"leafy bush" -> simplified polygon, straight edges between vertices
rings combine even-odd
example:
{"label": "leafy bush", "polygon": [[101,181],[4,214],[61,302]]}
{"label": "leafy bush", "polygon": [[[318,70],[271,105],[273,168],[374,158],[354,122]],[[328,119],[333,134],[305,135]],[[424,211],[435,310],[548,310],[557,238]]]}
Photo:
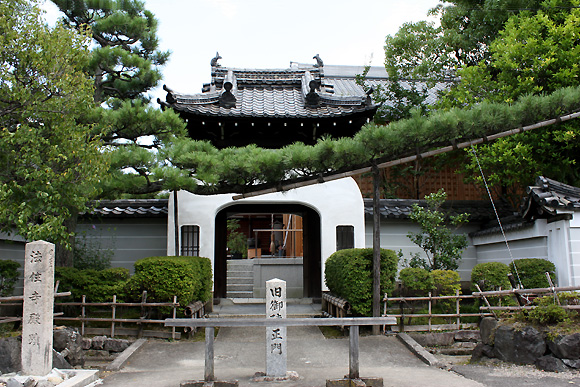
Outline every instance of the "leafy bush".
{"label": "leafy bush", "polygon": [[460,282],[460,276],[457,272],[450,270],[433,270],[430,274],[434,284],[435,294],[443,296],[444,295],[455,295],[456,291],[461,289]]}
{"label": "leafy bush", "polygon": [[519,259],[511,262],[509,268],[516,278],[519,278],[522,284],[523,288],[527,289],[538,288],[545,288],[550,287],[545,274],[548,271],[553,282],[556,283],[555,266],[553,263],[545,259],[535,258],[529,258],[525,259]]}
{"label": "leafy bush", "polygon": [[422,268],[414,268],[411,267],[407,268],[403,268],[399,273],[399,278],[402,284],[405,296],[424,296],[433,289],[434,285],[433,279],[430,274],[430,272]]}
{"label": "leafy bush", "polygon": [[209,258],[197,257],[175,257],[150,257],[134,262],[135,273],[128,282],[127,287],[129,293],[134,297],[138,297],[145,289],[148,294],[148,300],[159,302],[173,302],[173,296],[177,296],[178,301],[183,307],[195,301],[206,301],[211,297],[212,280],[211,264]]}
{"label": "leafy bush", "polygon": [[538,306],[529,312],[527,316],[527,320],[536,323],[543,325],[556,324],[560,322],[568,321],[569,319],[568,315],[565,309],[557,305],[552,304],[545,306]]}
{"label": "leafy bush", "polygon": [[[434,296],[454,296],[461,289],[460,282],[460,274],[452,270],[434,270],[430,273],[434,286]],[[443,313],[449,313],[454,310],[456,301],[452,299],[450,300],[440,300],[436,303]]]}
{"label": "leafy bush", "polygon": [[81,301],[82,295],[86,296],[88,302],[110,302],[115,294],[119,300],[125,298],[125,287],[129,278],[129,271],[124,268],[111,268],[103,270],[99,270],[89,269],[83,270],[71,267],[55,267],[55,280],[60,281],[59,289],[63,291],[71,291],[74,301]]}
{"label": "leafy bush", "polygon": [[408,264],[412,267],[421,267],[430,271],[439,269],[454,270],[458,268],[462,252],[468,245],[468,243],[466,235],[454,233],[450,226],[454,226],[457,229],[468,220],[468,214],[452,215],[449,216],[441,211],[441,207],[445,202],[447,195],[442,188],[437,193],[433,193],[424,197],[427,203],[427,207],[422,207],[417,204],[413,204],[410,218],[420,226],[420,233],[410,232],[407,235],[411,241],[423,249],[426,259],[422,258],[418,253],[412,254]]}
{"label": "leafy bush", "polygon": [[0,296],[4,297],[11,296],[14,289],[15,284],[19,278],[19,274],[18,269],[21,265],[17,262],[12,260],[0,260]]}
{"label": "leafy bush", "polygon": [[[325,266],[325,281],[330,291],[335,295],[346,299],[351,305],[354,313],[364,316],[370,316],[372,312],[372,287],[373,277],[372,272],[373,248],[365,248],[363,249],[346,249],[338,251],[331,255],[327,260]],[[385,249],[381,249],[380,281],[381,285],[381,293],[393,291],[398,262],[398,258],[394,251]]]}
{"label": "leafy bush", "polygon": [[486,263],[481,263],[476,265],[471,272],[471,280],[473,289],[475,290],[475,284],[479,285],[480,289],[483,291],[492,291],[499,290],[501,287],[502,290],[511,289],[511,285],[508,278],[508,275],[510,271],[508,265],[498,262],[490,262]]}

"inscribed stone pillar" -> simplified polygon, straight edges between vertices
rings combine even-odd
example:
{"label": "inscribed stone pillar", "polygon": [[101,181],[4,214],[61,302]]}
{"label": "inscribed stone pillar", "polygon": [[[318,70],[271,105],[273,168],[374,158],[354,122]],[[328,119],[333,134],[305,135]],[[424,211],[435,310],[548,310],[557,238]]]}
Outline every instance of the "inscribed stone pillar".
{"label": "inscribed stone pillar", "polygon": [[272,326],[266,327],[266,375],[272,377],[286,377],[287,369],[287,342],[286,327],[276,326],[275,321],[277,319],[286,318],[286,281],[278,279],[273,279],[266,282],[266,319],[273,319]]}
{"label": "inscribed stone pillar", "polygon": [[24,294],[22,324],[22,350],[21,357],[23,374],[41,376],[47,375],[52,370],[53,326],[54,292],[54,244],[42,240],[26,244],[25,253],[24,276]]}

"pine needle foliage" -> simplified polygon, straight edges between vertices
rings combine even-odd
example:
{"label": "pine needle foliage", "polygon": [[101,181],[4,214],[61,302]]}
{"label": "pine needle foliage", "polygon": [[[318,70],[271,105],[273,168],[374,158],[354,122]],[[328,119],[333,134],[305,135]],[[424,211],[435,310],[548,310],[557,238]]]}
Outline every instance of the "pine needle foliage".
{"label": "pine needle foliage", "polygon": [[166,153],[170,163],[181,168],[184,176],[194,177],[204,182],[188,188],[199,194],[227,192],[246,192],[267,187],[274,187],[284,182],[296,181],[334,174],[370,165],[374,162],[384,162],[442,147],[457,142],[473,140],[580,111],[580,87],[569,87],[556,90],[552,94],[524,96],[513,103],[484,102],[466,109],[452,108],[446,111],[436,111],[426,117],[418,111],[412,113],[410,118],[393,122],[385,126],[370,123],[363,127],[353,138],[322,138],[313,146],[296,143],[277,150],[259,148],[254,145],[238,148],[217,149],[207,142],[184,139],[176,140]]}

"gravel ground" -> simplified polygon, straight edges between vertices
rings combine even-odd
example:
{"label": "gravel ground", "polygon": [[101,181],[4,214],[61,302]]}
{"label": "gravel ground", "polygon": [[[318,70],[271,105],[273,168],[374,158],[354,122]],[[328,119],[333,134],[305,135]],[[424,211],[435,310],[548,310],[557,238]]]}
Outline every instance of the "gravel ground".
{"label": "gravel ground", "polygon": [[448,356],[439,354],[435,354],[436,358],[446,365],[446,369],[469,379],[477,381],[489,387],[513,387],[517,386],[544,387],[549,387],[580,386],[580,370],[571,370],[561,373],[546,372],[539,370],[534,365],[516,365],[504,362],[496,359],[492,359],[474,364],[469,364],[470,356]]}

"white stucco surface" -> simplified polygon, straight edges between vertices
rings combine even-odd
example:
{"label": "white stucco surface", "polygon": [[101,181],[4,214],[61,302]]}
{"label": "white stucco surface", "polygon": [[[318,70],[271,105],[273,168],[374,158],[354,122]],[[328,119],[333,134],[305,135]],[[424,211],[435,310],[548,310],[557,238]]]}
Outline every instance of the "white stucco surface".
{"label": "white stucco surface", "polygon": [[[336,251],[336,227],[340,225],[350,225],[354,227],[354,241],[356,249],[365,247],[364,204],[358,185],[352,178],[346,178],[338,180],[304,187],[280,193],[273,193],[233,201],[234,194],[206,195],[196,195],[186,191],[179,191],[177,195],[178,201],[178,226],[189,225],[197,225],[200,229],[200,256],[208,257],[214,265],[215,249],[215,220],[218,212],[230,206],[241,204],[292,204],[303,205],[316,211],[320,215],[321,249],[321,255],[322,273],[324,273],[324,263],[329,256]],[[168,232],[167,251],[168,255],[175,255],[175,243],[173,197],[169,198]],[[326,290],[323,277],[321,278],[322,288]]]}

